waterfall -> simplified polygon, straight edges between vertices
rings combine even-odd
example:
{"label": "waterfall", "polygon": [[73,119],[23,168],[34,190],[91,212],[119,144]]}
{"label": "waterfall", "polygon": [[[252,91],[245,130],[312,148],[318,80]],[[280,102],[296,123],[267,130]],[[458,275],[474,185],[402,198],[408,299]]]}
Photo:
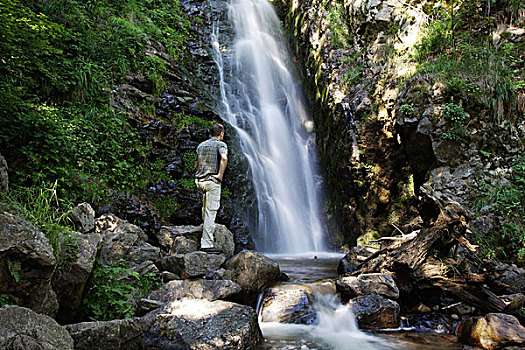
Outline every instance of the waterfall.
{"label": "waterfall", "polygon": [[306,110],[301,93],[293,76],[291,60],[278,18],[268,0],[231,0],[229,15],[235,30],[235,35],[231,48],[223,49],[218,40],[219,34],[216,30],[212,40],[215,61],[219,69],[222,110],[221,117],[235,129],[239,137],[242,149],[249,163],[258,204],[258,222],[255,239],[257,249],[266,253],[289,254],[301,254],[325,250],[319,205],[319,184],[316,163],[315,135],[313,131],[313,122]]}

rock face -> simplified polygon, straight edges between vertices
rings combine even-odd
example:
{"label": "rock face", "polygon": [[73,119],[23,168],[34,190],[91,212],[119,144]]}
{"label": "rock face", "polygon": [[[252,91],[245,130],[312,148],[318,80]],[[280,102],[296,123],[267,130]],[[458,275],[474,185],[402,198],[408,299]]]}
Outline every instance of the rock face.
{"label": "rock face", "polygon": [[89,203],[81,203],[71,210],[69,214],[70,219],[72,220],[76,227],[80,232],[88,232],[94,229],[95,225],[95,212]]}
{"label": "rock face", "polygon": [[371,294],[373,295],[368,295],[360,296],[349,301],[349,305],[350,305],[358,323],[360,329],[373,329],[396,328],[399,326],[399,316],[400,308],[398,303],[389,299],[387,299],[379,295]]}
{"label": "rock face", "polygon": [[275,287],[269,288],[265,291],[260,312],[260,318],[262,322],[274,322],[300,324],[315,324],[318,320],[316,312],[311,305],[312,292],[308,287],[301,285],[282,285]]}
{"label": "rock face", "polygon": [[10,294],[19,298],[19,305],[28,307],[37,312],[55,317],[58,307],[57,297],[51,286],[51,278],[55,270],[55,260],[52,247],[43,233],[23,218],[4,212],[0,212],[0,294]]}
{"label": "rock face", "polygon": [[115,320],[104,322],[89,322],[67,325],[66,328],[74,341],[74,346],[75,350],[90,350],[94,349],[115,350],[141,350],[145,349],[144,341],[141,327],[136,320],[129,319],[123,320]]}
{"label": "rock face", "polygon": [[8,177],[8,168],[7,163],[2,155],[0,155],[0,197],[2,197],[2,193],[8,191],[8,186],[9,182]]}
{"label": "rock face", "polygon": [[74,350],[73,340],[67,331],[49,316],[39,314],[27,308],[15,306],[5,306],[0,309],[0,348],[4,349],[15,350],[43,349],[48,350]]}
{"label": "rock face", "polygon": [[221,254],[216,255],[214,254],[210,254],[200,251],[196,251],[191,253],[168,256],[162,259],[161,264],[164,269],[179,275],[184,279],[200,277],[210,274],[217,270],[222,265],[227,258]]}
{"label": "rock face", "polygon": [[462,343],[479,347],[483,349],[497,349],[509,346],[514,346],[525,347],[525,329],[514,316],[496,313],[492,313],[482,317],[477,317],[469,318],[460,325],[458,329],[458,338]]}
{"label": "rock face", "polygon": [[167,283],[149,294],[147,299],[154,300],[165,303],[182,298],[186,298],[205,299],[211,301],[222,299],[227,299],[241,292],[241,287],[234,282],[227,280],[197,280],[193,281],[179,280],[175,280]]}
{"label": "rock face", "polygon": [[223,265],[226,270],[224,274],[224,279],[229,279],[239,284],[243,291],[240,301],[250,305],[254,305],[257,297],[262,288],[278,281],[280,277],[280,269],[277,263],[265,256],[255,251],[244,250],[234,256]]}
{"label": "rock face", "polygon": [[147,349],[215,349],[219,348],[230,349],[250,349],[255,347],[261,338],[261,333],[258,325],[256,312],[250,307],[223,301],[210,301],[202,299],[192,299],[184,298],[170,303],[160,310],[153,311],[144,316],[140,321],[143,326]]}
{"label": "rock face", "polygon": [[56,273],[54,278],[55,280],[54,285],[57,295],[59,303],[59,308],[57,318],[61,323],[70,323],[75,321],[77,313],[79,312],[85,287],[93,269],[98,251],[102,243],[102,236],[94,232],[84,235],[77,233],[71,233],[68,241],[72,249],[76,249],[77,255],[71,260],[67,259]]}
{"label": "rock face", "polygon": [[343,277],[336,282],[336,290],[341,296],[343,303],[345,303],[351,299],[362,295],[377,294],[391,299],[395,299],[399,298],[399,290],[395,282],[391,276],[384,274],[373,273],[371,274],[362,274],[356,277],[352,276],[347,277]]}

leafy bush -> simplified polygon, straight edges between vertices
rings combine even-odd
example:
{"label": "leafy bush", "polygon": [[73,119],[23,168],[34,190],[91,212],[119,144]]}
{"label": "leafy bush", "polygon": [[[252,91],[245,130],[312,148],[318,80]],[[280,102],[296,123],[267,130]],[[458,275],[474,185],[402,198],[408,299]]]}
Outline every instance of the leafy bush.
{"label": "leafy bush", "polygon": [[467,119],[468,115],[461,106],[453,103],[448,103],[450,104],[445,105],[442,111],[442,114],[444,118],[451,121],[453,126],[451,133],[444,133],[444,137],[453,139],[458,140],[466,136],[467,132],[464,123]]}
{"label": "leafy bush", "polygon": [[126,260],[121,260],[113,265],[102,265],[98,263],[92,274],[92,279],[84,301],[90,319],[94,321],[101,321],[132,317],[136,308],[130,303],[133,293],[138,292],[140,296],[144,295],[155,287],[159,285],[159,279],[155,274],[149,273],[142,276],[126,267]]}

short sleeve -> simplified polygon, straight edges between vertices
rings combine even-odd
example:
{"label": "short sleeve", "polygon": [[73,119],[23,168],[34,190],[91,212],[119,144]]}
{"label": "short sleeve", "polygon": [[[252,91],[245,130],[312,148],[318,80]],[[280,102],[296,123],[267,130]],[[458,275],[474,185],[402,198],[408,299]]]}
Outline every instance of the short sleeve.
{"label": "short sleeve", "polygon": [[221,155],[227,155],[228,153],[228,151],[226,143],[222,142],[219,145],[218,150]]}

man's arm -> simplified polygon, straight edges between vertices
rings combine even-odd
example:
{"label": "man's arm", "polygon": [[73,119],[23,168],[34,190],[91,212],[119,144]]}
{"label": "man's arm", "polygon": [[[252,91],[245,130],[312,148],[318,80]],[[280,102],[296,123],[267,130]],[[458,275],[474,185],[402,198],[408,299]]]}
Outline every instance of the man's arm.
{"label": "man's arm", "polygon": [[219,171],[218,175],[216,177],[221,181],[222,181],[225,169],[226,169],[227,162],[228,160],[226,152],[220,155],[222,156],[221,157]]}

